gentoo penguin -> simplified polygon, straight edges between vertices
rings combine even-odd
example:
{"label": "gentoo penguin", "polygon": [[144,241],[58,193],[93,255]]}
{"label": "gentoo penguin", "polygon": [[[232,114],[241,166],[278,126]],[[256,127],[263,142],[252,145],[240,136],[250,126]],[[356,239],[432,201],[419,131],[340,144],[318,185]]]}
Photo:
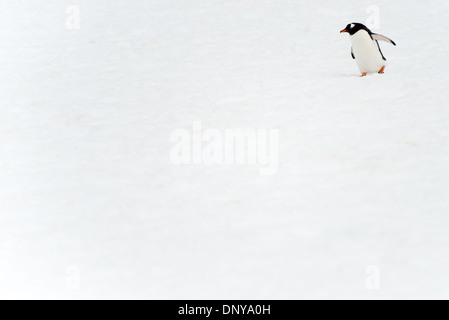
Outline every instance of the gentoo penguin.
{"label": "gentoo penguin", "polygon": [[361,73],[362,73],[361,77],[365,77],[367,73],[373,73],[377,72],[380,74],[384,73],[386,65],[386,60],[381,51],[378,40],[390,43],[396,46],[395,42],[384,36],[371,32],[365,25],[358,23],[350,23],[340,33],[346,32],[350,34],[351,44],[352,42],[351,55],[353,59],[355,59]]}

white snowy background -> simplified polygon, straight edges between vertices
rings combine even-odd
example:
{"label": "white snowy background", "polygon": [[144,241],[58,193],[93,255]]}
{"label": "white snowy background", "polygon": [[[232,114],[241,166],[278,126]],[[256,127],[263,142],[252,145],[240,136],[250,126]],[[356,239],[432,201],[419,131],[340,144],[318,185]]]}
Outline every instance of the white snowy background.
{"label": "white snowy background", "polygon": [[[422,1],[178,0],[0,0],[0,298],[300,299],[305,298],[449,298],[449,47],[448,42],[449,2],[433,0]],[[200,121],[205,129],[262,128],[279,130],[279,170],[275,176],[260,176],[257,166],[174,166],[170,160],[170,133],[179,128],[191,130],[193,121]],[[396,40],[397,47],[380,43],[389,63],[385,74],[362,78],[351,55],[348,35],[339,33],[349,22],[365,22],[371,15],[365,10],[373,4],[379,8],[380,29],[373,30]],[[66,9],[70,4],[80,7],[80,30],[68,30]],[[369,291],[369,265],[379,269],[380,289]]]}

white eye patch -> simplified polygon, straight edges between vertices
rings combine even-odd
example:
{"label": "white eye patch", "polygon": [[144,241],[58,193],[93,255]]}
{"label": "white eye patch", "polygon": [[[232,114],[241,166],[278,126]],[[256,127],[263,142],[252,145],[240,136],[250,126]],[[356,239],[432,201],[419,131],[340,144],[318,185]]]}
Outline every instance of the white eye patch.
{"label": "white eye patch", "polygon": [[351,29],[354,28],[354,24],[351,24],[350,27]]}

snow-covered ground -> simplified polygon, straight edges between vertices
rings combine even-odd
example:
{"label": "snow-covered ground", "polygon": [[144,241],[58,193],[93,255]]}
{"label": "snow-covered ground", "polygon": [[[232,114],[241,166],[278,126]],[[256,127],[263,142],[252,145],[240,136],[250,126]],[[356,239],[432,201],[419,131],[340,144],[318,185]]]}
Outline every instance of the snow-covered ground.
{"label": "snow-covered ground", "polygon": [[[447,37],[449,2],[433,0],[426,1],[174,0],[31,0],[21,1],[3,0],[0,10],[0,298],[187,298],[191,299],[410,298],[449,298],[449,48]],[[193,123],[199,121],[205,129],[225,130],[239,128],[275,129],[279,131],[278,168],[276,175],[260,175],[256,165],[174,165],[170,155],[174,143],[169,139],[176,129],[192,130]],[[389,63],[385,74],[359,78],[357,66],[351,58],[349,36],[338,32],[350,22],[365,22],[374,11],[365,11],[372,5],[378,6],[379,29],[373,30],[394,39],[398,47],[380,43]],[[79,7],[80,29],[70,30],[70,18],[75,18]]]}

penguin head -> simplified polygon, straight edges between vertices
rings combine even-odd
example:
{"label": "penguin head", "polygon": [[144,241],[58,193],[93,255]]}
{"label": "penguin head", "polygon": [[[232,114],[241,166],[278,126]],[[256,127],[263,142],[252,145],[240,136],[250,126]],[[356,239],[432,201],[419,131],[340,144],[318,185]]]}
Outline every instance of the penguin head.
{"label": "penguin head", "polygon": [[344,33],[346,32],[352,35],[361,30],[364,30],[371,34],[371,31],[364,25],[360,23],[349,23],[344,29],[340,31],[340,33]]}

